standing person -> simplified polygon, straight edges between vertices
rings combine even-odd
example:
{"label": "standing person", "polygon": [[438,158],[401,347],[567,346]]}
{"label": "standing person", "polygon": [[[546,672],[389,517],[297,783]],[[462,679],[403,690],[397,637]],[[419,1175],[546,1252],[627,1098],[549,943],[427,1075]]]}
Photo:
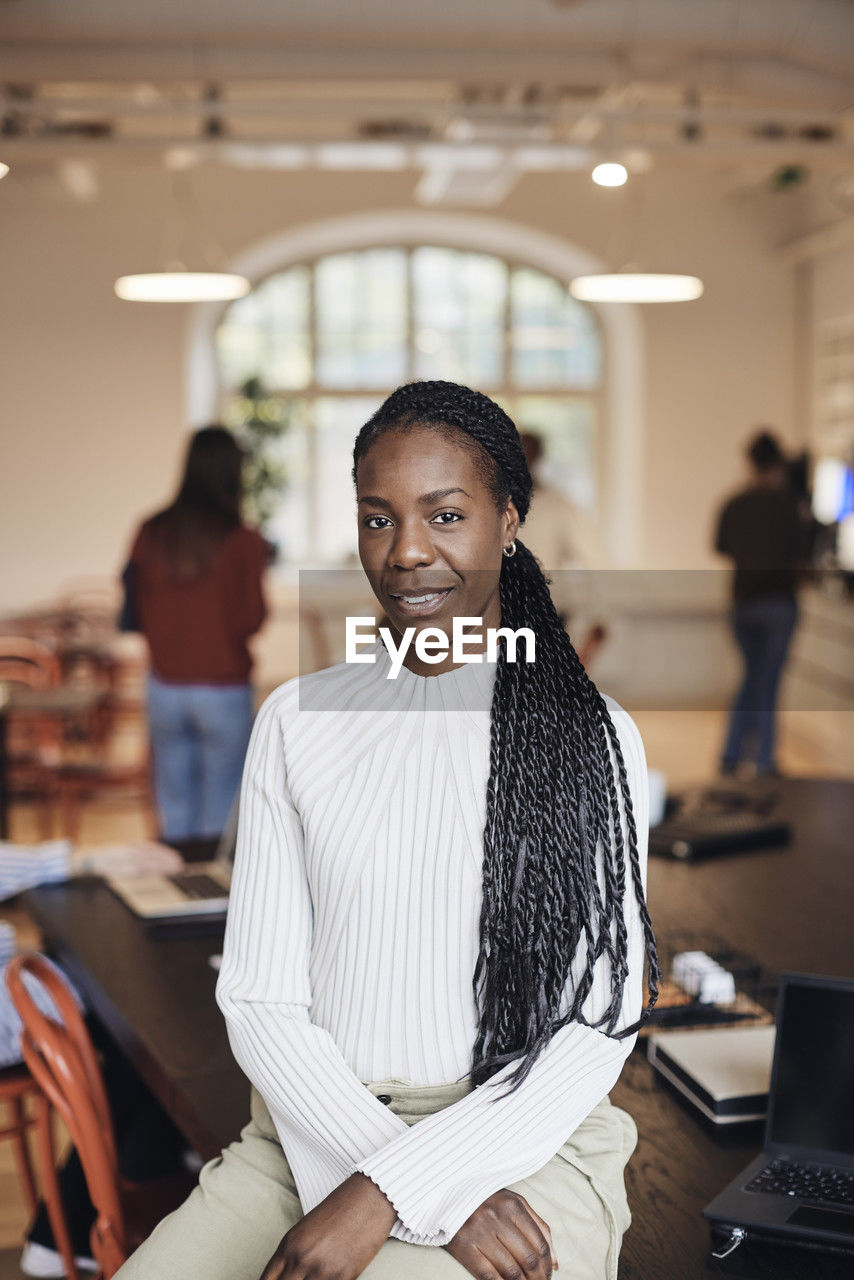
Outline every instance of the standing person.
{"label": "standing person", "polygon": [[131,614],[150,645],[151,663],[147,692],[155,790],[164,841],[217,837],[222,831],[238,788],[253,718],[249,640],[259,629],[267,614],[262,579],[270,548],[259,532],[241,522],[242,450],[230,431],[216,424],[197,431],[190,441],[179,491],[170,505],[145,521],[135,536],[125,574]]}
{"label": "standing person", "polygon": [[732,774],[744,763],[760,774],[776,774],[776,704],[779,682],[798,615],[796,592],[797,567],[803,553],[805,534],[798,498],[789,485],[786,458],[774,434],[762,429],[752,438],[745,452],[751,470],[747,486],[729,498],[718,513],[714,546],[718,552],[734,560],[731,623],[744,660],[744,676],[732,708],[720,763],[722,775]]}
{"label": "standing person", "polygon": [[[256,720],[242,784],[235,870],[217,995],[235,1055],[253,1085],[250,1123],[237,1141],[201,1171],[199,1187],[119,1271],[120,1280],[356,1280],[460,1280],[466,1275],[547,1280],[556,1262],[573,1280],[616,1280],[621,1239],[630,1222],[623,1170],[638,1140],[634,1120],[607,1097],[656,998],[659,970],[645,893],[649,793],[642,741],[632,718],[588,679],[556,612],[538,563],[517,535],[528,509],[532,482],[515,425],[492,399],[451,382],[422,382],[398,388],[358,433],[353,459],[361,565],[392,627],[353,662],[287,681],[266,700]],[[410,647],[395,679],[392,655],[409,629],[452,635],[455,617],[534,632],[535,662],[513,661],[503,640],[496,661],[484,661],[484,634],[470,647],[480,661],[427,663]],[[644,1004],[644,960],[649,960],[649,999]]]}
{"label": "standing person", "polygon": [[528,466],[532,474],[533,486],[531,511],[526,522],[527,540],[530,548],[540,561],[546,572],[568,568],[592,569],[602,567],[602,555],[589,520],[561,489],[541,477],[540,469],[543,452],[543,441],[540,435],[531,431],[523,431],[520,436]]}
{"label": "standing person", "polygon": [[549,590],[562,623],[573,635],[577,626],[577,615],[593,607],[594,614],[581,641],[576,634],[576,647],[583,665],[588,668],[607,637],[607,628],[595,617],[596,599],[596,575],[561,572],[567,570],[595,570],[604,568],[604,561],[588,517],[558,487],[541,478],[540,471],[544,440],[536,432],[522,431],[520,438],[533,482],[530,510],[525,522],[526,544],[539,561],[549,579]]}

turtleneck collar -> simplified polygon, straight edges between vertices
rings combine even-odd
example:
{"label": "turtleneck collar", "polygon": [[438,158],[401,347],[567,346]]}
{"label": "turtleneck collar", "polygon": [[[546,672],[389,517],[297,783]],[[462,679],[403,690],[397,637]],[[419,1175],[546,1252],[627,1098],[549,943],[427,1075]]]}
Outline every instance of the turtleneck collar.
{"label": "turtleneck collar", "polygon": [[409,706],[419,706],[424,709],[481,711],[490,712],[497,664],[486,661],[485,654],[481,662],[466,663],[449,671],[428,675],[420,675],[402,666],[394,679],[389,679],[388,674],[392,667],[392,659],[380,635],[368,651],[376,655],[373,671],[377,680],[389,688],[397,688],[401,701]]}

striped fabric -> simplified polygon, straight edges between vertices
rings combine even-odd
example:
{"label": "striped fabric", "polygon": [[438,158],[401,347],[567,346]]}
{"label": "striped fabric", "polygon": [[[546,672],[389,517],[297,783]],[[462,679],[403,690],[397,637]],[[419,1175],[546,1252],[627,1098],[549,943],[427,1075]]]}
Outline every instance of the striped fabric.
{"label": "striped fabric", "polygon": [[[32,846],[26,846],[0,840],[0,902],[22,891],[44,883],[60,882],[68,878],[72,843],[64,838]],[[21,1063],[20,1040],[20,1020],[13,1006],[5,981],[5,970],[16,951],[16,935],[14,927],[8,922],[0,920],[0,1068]],[[53,1004],[41,995],[40,989],[34,989],[34,996],[42,1009],[56,1016]]]}
{"label": "striped fabric", "polygon": [[39,884],[60,882],[68,878],[70,872],[71,842],[66,839],[58,839],[31,846],[17,844],[7,841],[0,841],[0,902]]}
{"label": "striped fabric", "polygon": [[[619,1041],[577,1023],[557,1032],[523,1085],[508,1099],[491,1100],[516,1063],[453,1105],[409,1127],[385,1107],[361,1082],[397,1079],[428,1085],[458,1080],[468,1074],[477,1027],[472,978],[478,948],[483,830],[489,762],[489,713],[495,668],[483,662],[425,678],[403,668],[396,680],[387,680],[391,660],[380,639],[369,650],[373,665],[344,664],[287,682],[269,696],[257,716],[243,777],[235,869],[217,994],[236,1059],[267,1103],[307,1212],[357,1169],[374,1179],[398,1212],[391,1236],[418,1244],[444,1246],[487,1196],[544,1165],[615,1083],[636,1036]],[[632,719],[614,700],[607,699],[625,757],[645,884],[648,825],[647,775],[642,741]],[[619,1028],[637,1019],[642,1005],[643,935],[629,874],[625,901],[630,967]],[[610,972],[603,957],[583,1013],[594,1021],[609,1003]],[[580,947],[573,973],[585,966]]]}

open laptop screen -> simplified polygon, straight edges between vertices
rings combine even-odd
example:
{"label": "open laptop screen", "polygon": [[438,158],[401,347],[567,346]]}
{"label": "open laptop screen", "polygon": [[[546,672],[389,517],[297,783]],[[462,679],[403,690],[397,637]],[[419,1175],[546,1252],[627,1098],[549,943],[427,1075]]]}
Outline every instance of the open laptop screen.
{"label": "open laptop screen", "polygon": [[775,1071],[769,1102],[767,1138],[770,1143],[788,1148],[805,1148],[813,1152],[833,1153],[854,1158],[854,1105],[851,1100],[854,1083],[854,981],[800,979],[785,974],[781,992],[782,1008],[778,1022]]}

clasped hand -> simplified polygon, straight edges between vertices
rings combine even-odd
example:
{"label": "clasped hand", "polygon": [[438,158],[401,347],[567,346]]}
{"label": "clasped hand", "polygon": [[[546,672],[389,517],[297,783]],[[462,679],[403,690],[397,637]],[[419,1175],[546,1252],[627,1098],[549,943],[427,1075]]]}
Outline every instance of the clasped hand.
{"label": "clasped hand", "polygon": [[[261,1280],[357,1280],[385,1242],[396,1219],[396,1212],[387,1197],[365,1174],[354,1173],[288,1231],[264,1271]],[[549,1227],[520,1194],[503,1188],[486,1199],[444,1247],[478,1280],[549,1280],[558,1264]]]}

